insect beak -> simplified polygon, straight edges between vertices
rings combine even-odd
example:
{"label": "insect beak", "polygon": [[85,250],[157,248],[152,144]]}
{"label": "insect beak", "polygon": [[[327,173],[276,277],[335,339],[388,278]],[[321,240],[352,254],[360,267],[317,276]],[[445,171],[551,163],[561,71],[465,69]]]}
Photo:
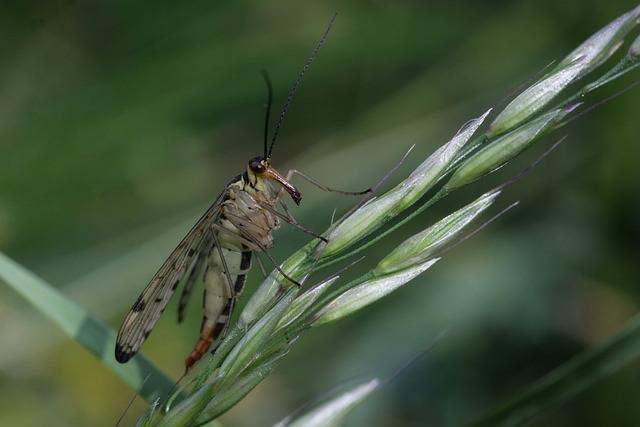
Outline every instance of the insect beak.
{"label": "insect beak", "polygon": [[290,195],[294,202],[299,205],[301,200],[302,196],[298,190],[283,177],[283,176],[270,166],[269,165],[263,174],[263,176],[276,182],[282,186]]}

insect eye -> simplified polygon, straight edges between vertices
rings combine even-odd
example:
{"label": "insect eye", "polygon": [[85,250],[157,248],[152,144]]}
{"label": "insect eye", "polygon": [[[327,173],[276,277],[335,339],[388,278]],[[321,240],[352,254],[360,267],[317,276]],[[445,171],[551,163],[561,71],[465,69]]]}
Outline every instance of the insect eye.
{"label": "insect eye", "polygon": [[263,160],[261,157],[257,157],[249,161],[249,168],[255,173],[264,173],[266,169],[264,162],[263,164]]}

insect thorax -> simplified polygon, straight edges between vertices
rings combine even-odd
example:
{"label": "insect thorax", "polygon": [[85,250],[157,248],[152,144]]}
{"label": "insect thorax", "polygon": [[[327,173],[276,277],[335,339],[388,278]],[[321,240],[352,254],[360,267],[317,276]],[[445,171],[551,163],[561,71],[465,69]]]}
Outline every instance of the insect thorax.
{"label": "insect thorax", "polygon": [[221,225],[231,233],[219,233],[219,237],[221,246],[240,251],[252,250],[257,251],[271,248],[273,244],[272,232],[280,227],[279,218],[273,213],[275,202],[273,190],[269,182],[260,178],[256,186],[251,186],[242,174],[238,179],[228,185],[226,191],[226,196],[222,206]]}

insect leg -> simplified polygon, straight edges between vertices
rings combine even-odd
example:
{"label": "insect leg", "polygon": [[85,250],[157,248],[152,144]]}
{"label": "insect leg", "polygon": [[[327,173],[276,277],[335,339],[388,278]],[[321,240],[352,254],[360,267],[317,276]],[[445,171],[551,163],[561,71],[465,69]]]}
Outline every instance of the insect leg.
{"label": "insect leg", "polygon": [[263,277],[266,278],[268,274],[267,273],[263,263],[261,259],[258,254],[257,252],[256,254],[256,259],[258,262],[259,268]]}
{"label": "insect leg", "polygon": [[[202,273],[206,274],[205,262],[210,249],[205,249],[202,253],[198,255],[196,260],[185,283],[179,302],[178,311],[178,321],[179,323],[183,321],[187,304],[192,290],[198,277]],[[207,243],[205,246],[209,246]]]}
{"label": "insect leg", "polygon": [[217,224],[213,224],[212,227],[220,231],[228,234],[235,237],[235,238],[244,240],[249,242],[249,247],[257,248],[256,250],[264,253],[274,265],[278,271],[282,274],[284,278],[299,287],[302,285],[297,281],[292,278],[283,271],[279,265],[275,260],[268,252],[267,248],[263,245],[254,239],[244,230],[238,224],[234,223],[234,217],[230,215],[227,215],[227,219],[244,235],[244,239],[236,234]]}
{"label": "insect leg", "polygon": [[289,224],[305,233],[322,240],[328,242],[326,238],[305,227],[295,220],[291,212],[286,205],[282,199],[280,199],[279,202],[283,208],[286,214],[282,214],[276,209],[266,204],[260,205],[265,209],[277,216]]}
{"label": "insect leg", "polygon": [[[288,208],[282,199],[284,188],[280,187],[276,193],[274,201],[279,202],[287,215],[282,214],[275,209],[269,206],[262,206],[279,217],[289,224],[314,237],[322,240],[325,242],[329,242],[326,238],[308,229],[297,222]],[[306,180],[324,191],[337,193],[345,195],[362,195],[370,193],[373,190],[370,188],[364,191],[356,192],[350,192],[334,189],[326,186],[296,169],[289,169],[286,174],[285,179],[287,182],[291,180],[292,176],[296,174],[302,177]]]}
{"label": "insect leg", "polygon": [[[324,191],[329,192],[333,192],[345,195],[362,195],[370,193],[373,190],[370,188],[363,191],[355,192],[345,191],[331,188],[322,184],[316,180],[296,169],[289,169],[285,176],[285,180],[289,182],[295,173],[317,187]],[[280,188],[276,196],[276,200],[279,200],[283,190],[283,188]]]}

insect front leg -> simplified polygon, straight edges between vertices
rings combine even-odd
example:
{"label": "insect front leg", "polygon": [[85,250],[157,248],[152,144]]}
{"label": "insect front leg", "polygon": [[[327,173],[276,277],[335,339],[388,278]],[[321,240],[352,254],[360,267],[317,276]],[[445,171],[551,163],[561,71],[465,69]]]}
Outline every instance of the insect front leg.
{"label": "insect front leg", "polygon": [[[270,210],[291,225],[316,238],[322,239],[325,243],[328,242],[326,238],[310,230],[302,225],[295,219],[282,198],[284,188],[280,187],[276,193],[273,201],[280,203],[286,215],[282,215],[274,209]],[[350,192],[334,189],[326,186],[296,169],[289,169],[285,176],[286,182],[290,181],[294,174],[297,174],[312,184],[324,191],[347,195],[365,195],[373,190],[370,188],[364,191],[358,192]]]}
{"label": "insect front leg", "polygon": [[[364,195],[369,193],[373,190],[370,188],[364,191],[355,192],[339,190],[326,186],[318,181],[312,178],[300,171],[296,169],[289,169],[285,176],[286,181],[290,181],[294,174],[296,174],[308,181],[310,183],[324,191],[329,192],[334,192],[339,194],[348,195]],[[283,188],[280,188],[276,195],[276,200],[279,201],[282,194]]]}

